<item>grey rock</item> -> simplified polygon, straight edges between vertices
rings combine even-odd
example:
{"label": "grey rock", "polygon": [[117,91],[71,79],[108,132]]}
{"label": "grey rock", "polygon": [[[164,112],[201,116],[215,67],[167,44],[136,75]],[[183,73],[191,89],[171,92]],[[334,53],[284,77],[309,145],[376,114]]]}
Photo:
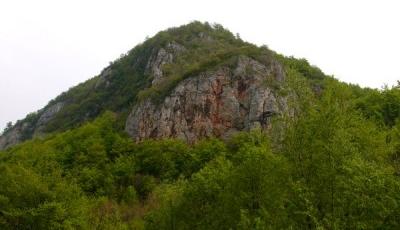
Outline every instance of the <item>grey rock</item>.
{"label": "grey rock", "polygon": [[238,59],[236,68],[221,67],[215,71],[202,73],[198,76],[191,77],[180,82],[170,94],[159,104],[155,104],[149,98],[134,107],[126,122],[126,130],[135,140],[139,141],[148,138],[161,138],[172,137],[179,138],[191,143],[200,138],[213,136],[225,138],[235,132],[243,130],[249,130],[255,128],[267,129],[271,124],[270,120],[273,115],[283,113],[286,108],[286,98],[276,96],[273,89],[266,84],[268,78],[274,77],[280,82],[284,81],[284,74],[278,62],[266,66],[250,58],[243,56]]}
{"label": "grey rock", "polygon": [[102,86],[108,87],[110,83],[110,78],[112,75],[112,71],[111,67],[107,67],[101,72],[96,82],[95,87],[96,89]]}
{"label": "grey rock", "polygon": [[9,131],[0,136],[0,150],[2,150],[19,143],[24,140],[23,139],[22,135],[23,131],[27,129],[29,125],[28,123],[24,123],[20,124],[17,124],[12,127]]}
{"label": "grey rock", "polygon": [[39,117],[37,121],[29,122],[25,120],[17,122],[10,130],[4,133],[0,137],[0,150],[2,150],[17,144],[28,139],[32,137],[38,137],[43,135],[46,124],[54,118],[59,111],[63,108],[64,104],[63,102],[58,102],[38,112]]}
{"label": "grey rock", "polygon": [[43,129],[44,131],[45,126],[49,121],[53,119],[56,114],[63,108],[64,104],[63,102],[59,102],[50,106],[46,109],[44,111],[41,115],[35,126],[36,126],[34,134],[34,136],[39,136],[43,134]]}
{"label": "grey rock", "polygon": [[152,84],[157,84],[161,82],[162,81],[163,73],[162,69],[163,65],[170,63],[172,63],[175,57],[179,54],[185,51],[185,48],[181,45],[175,42],[172,42],[167,44],[165,48],[160,48],[155,54],[150,57],[148,62],[146,66],[145,74],[149,74],[149,75],[153,76]]}

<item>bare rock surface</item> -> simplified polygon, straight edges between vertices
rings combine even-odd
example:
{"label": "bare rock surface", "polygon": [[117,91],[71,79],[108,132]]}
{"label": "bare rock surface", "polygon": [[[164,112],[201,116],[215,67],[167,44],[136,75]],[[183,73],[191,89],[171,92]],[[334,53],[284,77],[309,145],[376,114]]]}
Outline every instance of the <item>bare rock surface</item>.
{"label": "bare rock surface", "polygon": [[4,149],[10,146],[12,146],[21,142],[23,138],[22,135],[23,131],[28,128],[29,124],[27,123],[21,123],[23,124],[16,125],[10,130],[1,136],[0,137],[0,150]]}
{"label": "bare rock surface", "polygon": [[172,42],[167,44],[165,48],[161,48],[155,53],[156,54],[151,56],[147,64],[145,73],[150,75],[153,76],[152,84],[156,84],[160,82],[163,76],[162,66],[169,63],[172,63],[175,57],[179,54],[185,51],[185,48],[179,44],[175,42]]}
{"label": "bare rock surface", "polygon": [[35,131],[35,136],[40,135],[42,134],[45,127],[48,122],[52,120],[57,113],[63,108],[64,104],[63,102],[58,102],[48,107],[41,115],[38,121],[35,126],[36,126]]}
{"label": "bare rock surface", "polygon": [[38,136],[42,135],[46,124],[63,108],[64,104],[63,102],[59,102],[49,106],[43,110],[38,113],[40,115],[37,121],[28,121],[24,120],[16,123],[11,129],[0,136],[0,150],[5,149],[9,147],[17,144],[25,140],[27,133],[31,133],[34,136]]}
{"label": "bare rock surface", "polygon": [[272,87],[268,85],[268,81],[280,84],[284,81],[284,74],[279,63],[274,62],[267,66],[242,55],[238,60],[235,68],[222,67],[210,72],[205,72],[199,75],[188,78],[179,83],[171,93],[160,104],[156,104],[149,99],[142,102],[134,107],[126,122],[126,130],[135,140],[139,141],[148,138],[160,138],[175,137],[194,143],[198,138],[215,136],[224,138],[235,132],[255,128],[267,129],[270,125],[271,116],[282,113],[287,107],[285,98],[276,96]]}

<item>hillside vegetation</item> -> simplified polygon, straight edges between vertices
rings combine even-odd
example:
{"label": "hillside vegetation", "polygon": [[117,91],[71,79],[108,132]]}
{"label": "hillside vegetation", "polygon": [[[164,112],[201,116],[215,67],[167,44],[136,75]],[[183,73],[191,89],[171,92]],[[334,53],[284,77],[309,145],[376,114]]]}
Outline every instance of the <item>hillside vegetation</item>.
{"label": "hillside vegetation", "polygon": [[[25,119],[18,121],[17,126],[26,123],[29,127],[23,130],[23,141],[32,138],[39,119],[45,110],[58,103],[63,103],[63,108],[43,128],[44,133],[51,133],[63,131],[77,127],[89,120],[93,119],[105,111],[112,111],[124,115],[119,118],[121,123],[125,121],[127,114],[137,102],[149,97],[157,101],[161,101],[172,88],[179,82],[185,78],[195,75],[204,71],[209,71],[218,66],[230,64],[240,55],[245,55],[253,57],[260,61],[267,62],[272,54],[266,47],[259,47],[241,40],[220,25],[211,25],[207,23],[194,22],[187,25],[162,31],[126,53],[106,67],[100,75],[90,79],[64,92],[53,100],[43,109],[28,115]],[[149,61],[158,51],[170,43],[177,43],[186,49],[174,62],[162,67],[166,77],[162,84],[150,85],[153,77],[147,70]]]}
{"label": "hillside vegetation", "polygon": [[[282,56],[264,47],[257,47],[242,41],[223,28],[195,22],[186,26],[161,32],[135,48],[111,64],[112,74],[108,87],[95,87],[97,78],[93,78],[61,95],[49,104],[61,101],[69,103],[47,127],[48,133],[44,138],[34,138],[0,152],[0,229],[241,229],[400,229],[400,88],[396,86],[379,90],[363,88],[339,82],[311,65],[305,60]],[[157,101],[184,78],[220,65],[227,65],[238,55],[250,56],[263,63],[275,59],[284,65],[286,76],[285,86],[277,86],[277,93],[291,96],[295,105],[291,115],[274,117],[271,130],[256,129],[238,133],[225,140],[209,138],[190,144],[175,139],[147,140],[136,143],[123,130],[123,123],[127,112],[134,103],[148,97]],[[157,86],[150,84],[152,79],[145,72],[147,60],[154,47],[161,47],[172,39],[196,51],[188,56],[183,55],[174,63],[165,66],[166,79],[164,83]],[[204,32],[220,42],[207,44],[206,40],[190,43],[199,32]],[[38,119],[34,113],[26,119]]]}

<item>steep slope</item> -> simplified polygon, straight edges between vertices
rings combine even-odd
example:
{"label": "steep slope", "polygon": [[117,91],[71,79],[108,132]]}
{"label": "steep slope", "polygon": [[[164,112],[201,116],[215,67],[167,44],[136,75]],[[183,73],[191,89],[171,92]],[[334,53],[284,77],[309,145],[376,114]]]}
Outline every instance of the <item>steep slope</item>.
{"label": "steep slope", "polygon": [[340,82],[324,74],[305,60],[282,56],[267,49],[244,42],[221,27],[195,22],[188,25],[161,32],[112,63],[97,76],[59,96],[41,110],[28,116],[6,131],[0,139],[1,148],[24,142],[0,152],[0,229],[193,229],[400,229],[400,86],[378,90],[366,89]]}
{"label": "steep slope", "polygon": [[[268,128],[271,115],[289,112],[287,97],[294,94],[279,95],[280,90],[288,87],[285,78],[284,66],[289,66],[295,62],[279,56],[265,47],[259,47],[243,41],[219,25],[210,25],[206,23],[194,22],[187,25],[163,31],[139,45],[108,66],[97,76],[63,93],[49,103],[46,107],[18,122],[0,137],[0,150],[29,139],[51,133],[74,128],[108,110],[119,114],[118,121],[134,139],[139,140],[147,138],[178,137],[191,142],[201,137],[210,136],[222,137],[239,130],[247,130],[253,127]],[[316,71],[319,79],[325,77],[319,70],[304,63],[296,67],[303,76],[310,74],[301,72],[305,65]]]}
{"label": "steep slope", "polygon": [[213,71],[203,72],[180,82],[165,98],[160,104],[154,103],[151,99],[147,99],[135,106],[127,120],[126,129],[131,136],[137,140],[149,138],[177,137],[192,142],[202,137],[225,137],[236,131],[254,128],[267,128],[270,124],[270,117],[287,110],[286,97],[279,97],[267,82],[274,82],[281,85],[284,80],[284,75],[281,65],[276,62],[267,66],[245,56],[239,56],[233,68],[221,67]]}

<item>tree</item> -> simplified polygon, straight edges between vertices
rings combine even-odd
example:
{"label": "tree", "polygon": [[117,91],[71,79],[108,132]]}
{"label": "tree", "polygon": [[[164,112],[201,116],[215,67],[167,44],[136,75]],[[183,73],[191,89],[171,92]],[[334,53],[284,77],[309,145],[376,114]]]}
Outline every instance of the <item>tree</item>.
{"label": "tree", "polygon": [[[288,193],[288,166],[282,156],[273,154],[269,147],[268,140],[259,129],[250,133],[242,133],[236,136],[230,143],[231,152],[228,156],[218,155],[190,178],[186,183],[181,183],[173,189],[179,192],[163,198],[170,201],[163,204],[160,209],[153,212],[147,220],[148,229],[235,229],[246,226],[251,229],[264,227],[275,228],[284,228],[289,226],[285,213],[284,207]],[[211,156],[207,150],[205,156]]]}
{"label": "tree", "polygon": [[0,166],[0,229],[59,229],[63,228],[70,229],[79,229],[87,227],[87,212],[88,208],[86,199],[76,185],[67,183],[55,174],[48,175],[49,178],[43,177],[31,170],[15,164],[6,164],[2,163]]}
{"label": "tree", "polygon": [[399,187],[399,180],[395,177],[393,168],[386,164],[389,151],[387,147],[385,133],[380,131],[373,123],[365,120],[354,110],[350,101],[346,99],[352,93],[341,86],[331,81],[327,86],[320,102],[293,121],[292,127],[287,130],[283,153],[293,165],[293,180],[292,188],[293,194],[289,210],[290,219],[295,221],[297,225],[306,228],[317,228],[340,229],[348,227],[352,229],[381,228],[399,208],[400,203],[396,199]]}

